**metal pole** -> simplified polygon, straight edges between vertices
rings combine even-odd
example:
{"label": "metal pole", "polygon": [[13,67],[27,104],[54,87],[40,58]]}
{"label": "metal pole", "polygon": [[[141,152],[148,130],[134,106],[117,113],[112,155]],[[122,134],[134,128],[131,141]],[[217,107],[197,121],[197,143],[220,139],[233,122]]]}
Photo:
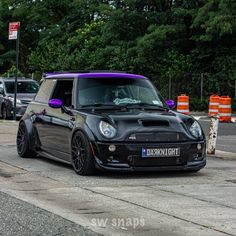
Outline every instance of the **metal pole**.
{"label": "metal pole", "polygon": [[14,94],[14,104],[13,115],[13,119],[16,120],[16,107],[17,91],[17,86],[18,72],[19,56],[19,48],[20,32],[20,25],[17,32],[16,48],[16,72],[15,79]]}
{"label": "metal pole", "polygon": [[201,101],[202,103],[203,97],[203,73],[201,73],[201,96],[200,94]]}

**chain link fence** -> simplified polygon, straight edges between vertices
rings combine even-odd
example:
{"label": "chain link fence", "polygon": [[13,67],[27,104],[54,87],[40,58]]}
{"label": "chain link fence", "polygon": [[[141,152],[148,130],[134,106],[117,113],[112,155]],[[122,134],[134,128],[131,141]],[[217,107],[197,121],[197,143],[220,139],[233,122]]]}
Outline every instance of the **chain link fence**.
{"label": "chain link fence", "polygon": [[190,109],[193,110],[199,110],[199,111],[203,110],[207,111],[208,107],[209,97],[214,94],[229,96],[232,98],[232,107],[235,112],[236,110],[236,81],[229,81],[227,77],[223,75],[217,77],[207,73],[196,75],[187,74],[178,80],[174,78],[166,78],[162,80],[158,81],[154,81],[154,83],[157,87],[165,99],[172,99],[177,102],[177,97],[181,94],[185,94],[189,96],[190,100]]}
{"label": "chain link fence", "polygon": [[207,74],[202,74],[197,77],[195,76],[187,75],[181,79],[175,80],[175,78],[168,78],[164,80],[160,81],[155,81],[154,83],[158,88],[163,96],[166,98],[176,99],[179,94],[184,93],[188,95],[192,98],[204,99],[208,99],[210,95],[214,94],[223,95],[227,95],[232,98],[236,98],[236,80],[231,82],[225,77],[218,78],[214,80]]}

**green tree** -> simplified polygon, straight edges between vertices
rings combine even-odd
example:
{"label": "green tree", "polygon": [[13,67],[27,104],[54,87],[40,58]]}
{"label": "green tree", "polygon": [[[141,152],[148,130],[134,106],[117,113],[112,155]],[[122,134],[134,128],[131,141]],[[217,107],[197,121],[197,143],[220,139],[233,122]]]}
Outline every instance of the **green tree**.
{"label": "green tree", "polygon": [[7,32],[0,35],[0,65],[3,73],[14,65],[15,51],[15,42],[9,42],[7,38],[8,25],[9,21],[21,21],[20,68],[23,73],[33,72],[41,73],[46,71],[80,69],[96,69],[119,70],[143,74],[151,78],[162,91],[167,95],[168,82],[171,77],[175,95],[185,89],[193,96],[198,96],[200,79],[200,74],[204,73],[205,94],[207,95],[214,91],[222,93],[233,87],[235,79],[236,32],[236,2],[232,0],[124,0],[117,1],[109,0],[54,0],[50,1],[32,0],[2,0],[0,4],[0,26],[1,32]]}

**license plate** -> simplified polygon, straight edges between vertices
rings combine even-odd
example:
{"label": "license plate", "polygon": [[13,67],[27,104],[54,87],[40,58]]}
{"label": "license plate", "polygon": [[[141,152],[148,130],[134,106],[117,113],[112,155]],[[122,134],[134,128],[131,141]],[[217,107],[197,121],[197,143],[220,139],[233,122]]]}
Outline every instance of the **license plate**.
{"label": "license plate", "polygon": [[180,149],[179,147],[177,148],[142,148],[142,158],[155,157],[176,157],[180,156]]}

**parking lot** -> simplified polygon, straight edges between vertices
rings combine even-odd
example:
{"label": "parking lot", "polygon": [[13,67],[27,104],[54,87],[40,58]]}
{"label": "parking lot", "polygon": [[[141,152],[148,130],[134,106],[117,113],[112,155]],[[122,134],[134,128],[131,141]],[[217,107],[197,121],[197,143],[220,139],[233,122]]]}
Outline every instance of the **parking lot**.
{"label": "parking lot", "polygon": [[[40,157],[33,159],[22,159],[17,156],[15,145],[15,136],[17,124],[13,121],[0,122],[0,194],[5,203],[1,208],[2,221],[0,235],[92,235],[96,234],[115,235],[217,235],[236,235],[236,162],[233,158],[225,159],[209,157],[206,168],[197,173],[177,173],[173,172],[157,173],[101,173],[96,176],[85,177],[76,175],[71,167],[63,164]],[[219,131],[218,147],[222,151],[235,152],[235,124],[221,124]],[[206,131],[209,126],[209,119],[202,119],[201,123]],[[4,205],[10,205],[10,207],[4,209]],[[29,217],[28,211],[35,217]],[[14,222],[12,228],[9,222]],[[9,218],[4,218],[4,213]]]}

